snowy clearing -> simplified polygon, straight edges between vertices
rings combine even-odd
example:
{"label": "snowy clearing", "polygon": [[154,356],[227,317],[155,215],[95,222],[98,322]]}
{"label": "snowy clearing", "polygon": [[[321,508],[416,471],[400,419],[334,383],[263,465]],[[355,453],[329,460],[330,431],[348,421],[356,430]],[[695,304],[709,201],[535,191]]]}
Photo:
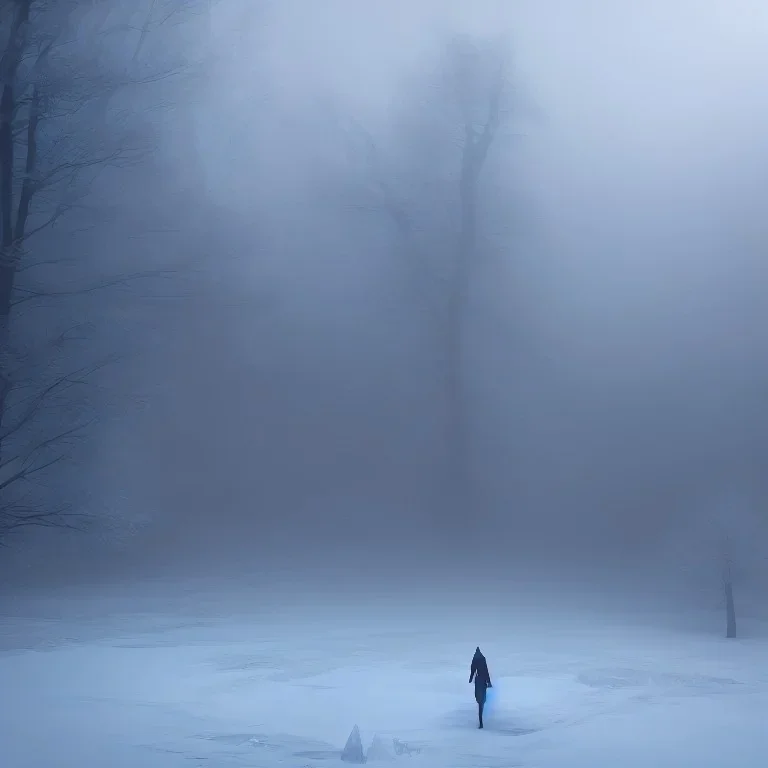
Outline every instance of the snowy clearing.
{"label": "snowy clearing", "polygon": [[[339,755],[354,725],[358,725],[366,750],[376,735],[392,749],[392,760],[416,768],[505,768],[513,766],[615,768],[677,766],[749,768],[768,764],[765,722],[768,711],[768,644],[758,636],[733,642],[698,632],[659,629],[592,615],[517,607],[508,622],[490,618],[481,638],[471,628],[484,626],[482,618],[468,609],[434,609],[415,621],[416,612],[368,605],[365,614],[315,604],[310,611],[266,610],[235,614],[229,606],[192,615],[187,602],[183,615],[126,612],[125,604],[100,606],[91,601],[77,620],[60,618],[75,613],[73,604],[17,606],[1,623],[0,686],[4,692],[0,722],[0,764],[13,768],[172,768],[179,765],[326,768],[343,765]],[[472,687],[467,683],[470,658],[478,642],[487,656],[494,682],[483,731],[477,731]]]}

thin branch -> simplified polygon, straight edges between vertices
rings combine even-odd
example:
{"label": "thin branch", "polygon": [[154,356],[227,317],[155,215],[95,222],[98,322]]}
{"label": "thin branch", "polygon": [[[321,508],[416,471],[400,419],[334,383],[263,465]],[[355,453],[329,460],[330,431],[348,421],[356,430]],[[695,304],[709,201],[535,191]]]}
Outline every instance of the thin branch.
{"label": "thin branch", "polygon": [[145,43],[149,33],[149,29],[157,2],[157,0],[151,0],[151,4],[141,28],[139,38],[136,47],[135,47],[131,61],[135,63],[138,59],[140,53]]}
{"label": "thin branch", "polygon": [[40,299],[70,297],[84,295],[113,287],[126,286],[140,280],[162,277],[170,277],[177,274],[176,269],[162,269],[150,270],[103,280],[97,283],[79,288],[64,291],[36,290],[29,288],[17,288],[17,291],[27,294],[13,301],[11,305],[16,306],[32,301]]}
{"label": "thin branch", "polygon": [[38,189],[51,183],[55,177],[67,171],[72,172],[78,172],[96,166],[108,165],[127,153],[125,149],[116,149],[108,154],[75,161],[65,161],[51,169],[44,175],[39,178],[36,185]]}
{"label": "thin branch", "polygon": [[[100,363],[63,374],[28,398],[22,414],[19,418],[15,420],[13,425],[4,429],[0,435],[0,444],[4,443],[8,438],[16,434],[35,419],[43,405],[48,399],[56,393],[84,383],[87,378],[106,366],[109,361],[104,361]],[[23,400],[18,406],[24,406]],[[0,464],[1,468],[5,464]]]}
{"label": "thin branch", "polygon": [[90,516],[84,513],[75,512],[65,506],[50,510],[42,510],[37,506],[32,506],[16,503],[11,503],[0,508],[0,547],[7,546],[5,539],[8,534],[19,529],[30,527],[56,528],[78,531],[84,530],[84,521],[88,520]]}
{"label": "thin branch", "polygon": [[[69,211],[71,207],[61,201],[50,216],[38,225],[30,229],[24,234],[23,240],[25,243],[44,230],[55,225],[61,217]],[[23,271],[23,269],[18,269],[17,272]],[[30,268],[37,265],[29,265]],[[45,262],[37,262],[40,264]],[[14,306],[12,301],[11,306]]]}

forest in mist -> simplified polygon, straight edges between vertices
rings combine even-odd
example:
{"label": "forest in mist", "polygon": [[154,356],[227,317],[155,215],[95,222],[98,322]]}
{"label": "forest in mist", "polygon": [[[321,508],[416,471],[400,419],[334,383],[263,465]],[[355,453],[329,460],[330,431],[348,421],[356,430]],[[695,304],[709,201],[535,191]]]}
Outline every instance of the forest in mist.
{"label": "forest in mist", "polygon": [[645,569],[764,587],[768,549],[766,249],[768,245],[768,6],[755,0],[441,2],[437,0],[0,0],[0,537],[3,580],[15,582],[107,577],[166,569],[301,567],[326,560],[388,565],[464,557],[503,563]]}

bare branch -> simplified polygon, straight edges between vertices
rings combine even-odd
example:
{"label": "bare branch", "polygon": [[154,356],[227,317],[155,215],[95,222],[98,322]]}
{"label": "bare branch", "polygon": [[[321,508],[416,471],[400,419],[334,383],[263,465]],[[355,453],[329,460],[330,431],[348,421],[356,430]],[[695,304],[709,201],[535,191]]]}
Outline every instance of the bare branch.
{"label": "bare branch", "polygon": [[151,4],[142,26],[140,29],[140,35],[132,57],[132,62],[135,62],[138,58],[147,38],[157,2],[157,0],[151,0]]}
{"label": "bare branch", "polygon": [[162,268],[151,270],[108,278],[93,284],[70,290],[58,291],[44,289],[38,290],[20,287],[16,290],[24,295],[11,302],[13,307],[35,300],[79,296],[114,287],[126,286],[132,283],[143,280],[170,277],[178,274],[177,270]]}
{"label": "bare branch", "polygon": [[[27,426],[37,417],[46,401],[56,393],[83,383],[87,377],[104,367],[108,363],[104,362],[98,365],[84,367],[79,370],[63,374],[28,398],[17,405],[23,407],[23,413],[10,427],[6,426],[0,435],[0,444],[4,443],[7,439],[18,433]],[[40,445],[49,446],[50,441],[44,441],[35,448],[38,451]],[[0,468],[5,465],[0,462]],[[63,434],[69,434],[68,430]],[[54,441],[60,439],[56,437]]]}
{"label": "bare branch", "polygon": [[[39,224],[25,233],[23,237],[23,241],[28,241],[44,230],[55,225],[61,217],[69,211],[70,207],[60,202],[49,217]],[[37,264],[17,267],[17,274],[25,269],[37,266],[43,262],[38,262]],[[15,302],[11,301],[11,307]]]}
{"label": "bare branch", "polygon": [[[72,456],[69,447],[94,421],[84,418],[77,388],[101,384],[93,375],[109,361],[60,373],[72,351],[68,346],[87,339],[88,324],[76,323],[58,332],[33,354],[15,349],[16,329],[26,330],[19,320],[23,305],[39,308],[48,299],[64,299],[178,274],[178,269],[156,269],[102,278],[86,285],[64,286],[42,270],[74,261],[62,247],[63,255],[35,253],[29,246],[31,239],[82,207],[96,180],[105,169],[128,167],[147,157],[154,147],[153,127],[146,118],[147,110],[165,108],[163,82],[197,70],[186,62],[165,61],[165,51],[149,54],[156,31],[193,10],[193,0],[149,0],[140,23],[114,24],[116,4],[103,0],[94,13],[93,4],[72,0],[0,0],[3,29],[9,28],[0,63],[0,333],[0,545],[9,532],[28,527],[76,527],[81,516],[66,507],[50,508],[32,499],[44,486],[46,474]],[[135,100],[125,89],[147,87],[148,94],[159,94],[137,120],[132,110]],[[114,62],[116,33],[131,46],[128,66]],[[17,277],[24,273],[41,277],[40,284],[52,283],[50,290],[38,285],[18,285]],[[123,21],[135,22],[136,6],[127,1],[120,4]],[[74,220],[68,234],[83,222]]]}
{"label": "bare branch", "polygon": [[33,527],[66,529],[74,531],[82,531],[84,526],[80,521],[86,520],[87,516],[81,513],[76,513],[65,507],[49,510],[41,510],[37,507],[13,504],[0,508],[0,547],[7,546],[6,540],[9,534],[23,528]]}

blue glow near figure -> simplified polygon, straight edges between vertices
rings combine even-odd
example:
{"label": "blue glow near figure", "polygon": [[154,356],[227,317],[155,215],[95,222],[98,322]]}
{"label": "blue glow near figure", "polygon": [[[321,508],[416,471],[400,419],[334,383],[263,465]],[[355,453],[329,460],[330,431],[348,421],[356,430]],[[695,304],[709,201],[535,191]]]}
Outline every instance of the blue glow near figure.
{"label": "blue glow near figure", "polygon": [[486,694],[486,700],[484,710],[486,714],[495,710],[497,701],[499,697],[498,684],[498,679],[497,684],[488,688]]}

